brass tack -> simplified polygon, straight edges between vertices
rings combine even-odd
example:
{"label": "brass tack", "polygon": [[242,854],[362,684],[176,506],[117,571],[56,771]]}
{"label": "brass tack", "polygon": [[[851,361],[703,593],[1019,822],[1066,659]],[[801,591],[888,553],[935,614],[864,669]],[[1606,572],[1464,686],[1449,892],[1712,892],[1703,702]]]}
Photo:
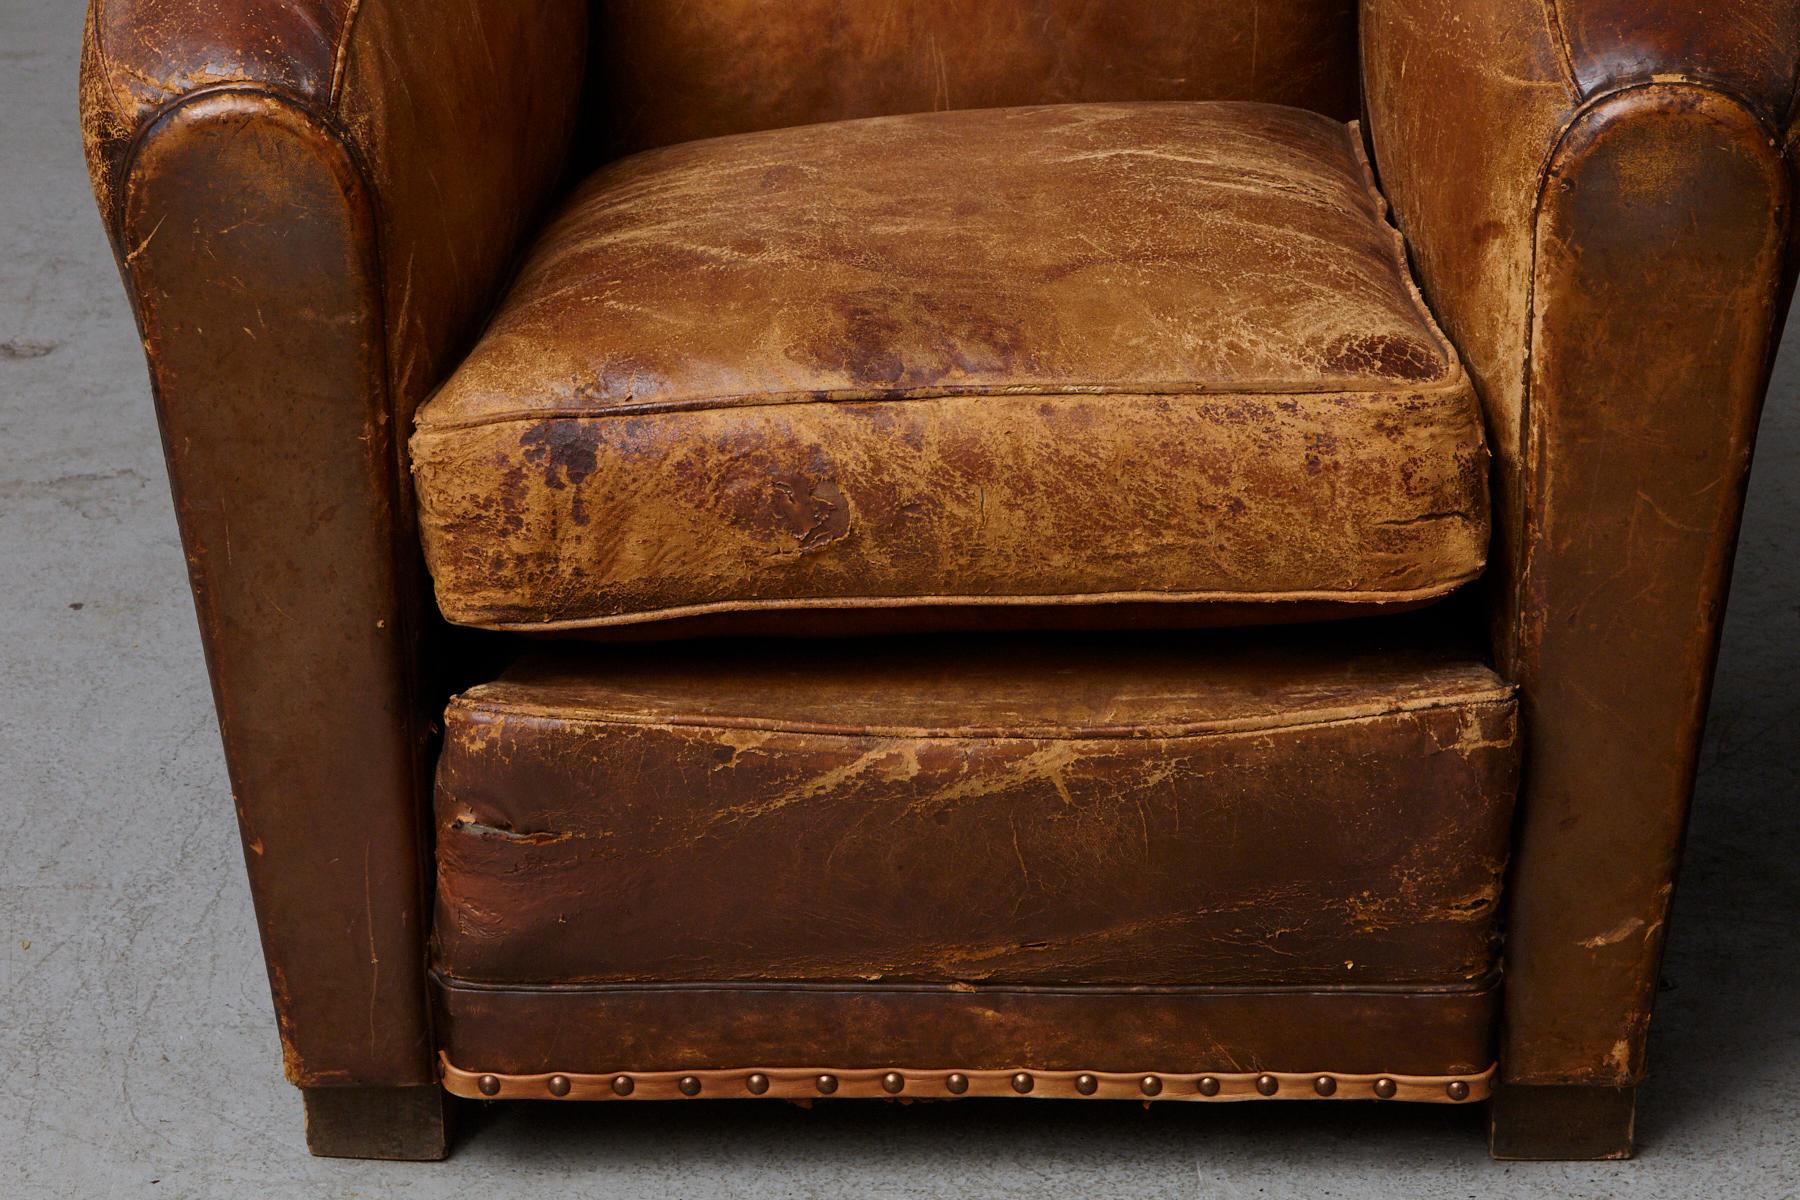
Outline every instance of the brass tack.
{"label": "brass tack", "polygon": [[832,1074],[821,1074],[815,1081],[817,1089],[821,1094],[831,1094],[837,1091],[839,1084],[838,1079]]}
{"label": "brass tack", "polygon": [[611,1089],[617,1095],[622,1097],[631,1095],[635,1087],[634,1081],[628,1074],[615,1075],[611,1082]]}
{"label": "brass tack", "polygon": [[498,1077],[492,1074],[485,1074],[479,1077],[477,1084],[478,1089],[482,1095],[491,1097],[497,1095],[501,1088],[501,1083]]}
{"label": "brass tack", "polygon": [[1460,1102],[1466,1100],[1471,1092],[1467,1082],[1460,1080],[1456,1080],[1449,1083],[1446,1088],[1447,1094],[1451,1100]]}
{"label": "brass tack", "polygon": [[1081,1074],[1075,1081],[1075,1088],[1081,1095],[1093,1095],[1098,1089],[1098,1080],[1093,1074]]}
{"label": "brass tack", "polygon": [[678,1089],[683,1095],[691,1097],[699,1094],[702,1089],[701,1081],[695,1076],[689,1075],[681,1078],[677,1085]]}
{"label": "brass tack", "polygon": [[1373,1089],[1377,1097],[1384,1099],[1393,1098],[1397,1093],[1397,1084],[1392,1078],[1383,1077],[1376,1080],[1373,1085]]}
{"label": "brass tack", "polygon": [[884,1091],[890,1094],[897,1094],[902,1091],[905,1085],[904,1077],[895,1071],[884,1074],[881,1081]]}
{"label": "brass tack", "polygon": [[1154,1096],[1160,1094],[1163,1089],[1163,1083],[1157,1075],[1147,1075],[1140,1080],[1140,1091],[1147,1096]]}
{"label": "brass tack", "polygon": [[959,1073],[953,1073],[946,1078],[946,1089],[953,1094],[961,1095],[967,1092],[969,1085],[969,1081],[966,1075]]}
{"label": "brass tack", "polygon": [[1217,1095],[1221,1089],[1220,1081],[1216,1077],[1204,1076],[1197,1082],[1197,1089],[1200,1094],[1210,1097]]}
{"label": "brass tack", "polygon": [[756,1073],[749,1076],[746,1081],[746,1087],[752,1094],[761,1095],[767,1092],[770,1086],[770,1081],[766,1075],[760,1073]]}
{"label": "brass tack", "polygon": [[1338,1086],[1337,1081],[1329,1075],[1320,1075],[1314,1081],[1314,1090],[1320,1097],[1330,1097],[1336,1093]]}
{"label": "brass tack", "polygon": [[1020,1094],[1026,1094],[1032,1091],[1035,1083],[1033,1076],[1026,1072],[1017,1072],[1011,1078],[1011,1085],[1014,1091]]}
{"label": "brass tack", "polygon": [[1263,1074],[1258,1076],[1255,1082],[1256,1090],[1265,1097],[1274,1096],[1279,1090],[1280,1084],[1278,1079],[1272,1074]]}
{"label": "brass tack", "polygon": [[548,1090],[554,1097],[565,1097],[570,1093],[572,1085],[570,1080],[567,1076],[558,1074],[550,1077],[547,1084]]}

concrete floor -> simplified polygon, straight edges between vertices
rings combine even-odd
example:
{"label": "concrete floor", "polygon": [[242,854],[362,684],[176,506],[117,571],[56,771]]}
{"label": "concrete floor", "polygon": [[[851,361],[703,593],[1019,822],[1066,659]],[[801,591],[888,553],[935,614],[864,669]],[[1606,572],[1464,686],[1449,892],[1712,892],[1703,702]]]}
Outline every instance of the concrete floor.
{"label": "concrete floor", "polygon": [[507,1107],[477,1118],[446,1165],[381,1165],[310,1160],[302,1147],[299,1095],[282,1081],[271,1012],[139,346],[87,189],[74,112],[80,0],[0,0],[0,568],[0,1195],[11,1197],[303,1197],[687,1196],[1041,1196],[1049,1194],[1264,1197],[1523,1196],[1800,1196],[1800,741],[1800,402],[1800,336],[1790,337],[1771,397],[1735,584],[1694,825],[1641,1108],[1642,1157],[1630,1165],[1500,1166],[1486,1160],[1478,1110],[1330,1105],[1100,1107],[999,1101],[912,1107],[849,1103],[803,1111],[780,1105]]}

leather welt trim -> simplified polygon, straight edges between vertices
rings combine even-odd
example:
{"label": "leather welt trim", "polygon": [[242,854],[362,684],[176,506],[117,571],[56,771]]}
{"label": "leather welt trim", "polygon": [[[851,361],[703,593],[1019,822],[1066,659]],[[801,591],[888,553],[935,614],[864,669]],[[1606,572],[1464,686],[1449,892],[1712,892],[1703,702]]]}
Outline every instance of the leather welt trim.
{"label": "leather welt trim", "polygon": [[709,602],[614,614],[545,621],[479,621],[479,627],[512,632],[547,632],[637,625],[693,616],[780,611],[818,611],[936,607],[1045,607],[1148,603],[1172,605],[1342,603],[1348,611],[1392,607],[1397,611],[1439,599],[1481,576],[1485,562],[1459,575],[1426,588],[1401,591],[1316,590],[1257,593],[1218,591],[1184,592],[1129,591],[1063,594],[982,594],[877,596]]}
{"label": "leather welt trim", "polygon": [[896,402],[977,397],[1020,397],[1071,401],[1093,396],[1174,397],[1208,400],[1277,399],[1287,397],[1384,396],[1428,402],[1454,401],[1472,395],[1472,387],[1459,362],[1453,360],[1451,373],[1425,387],[1370,386],[1350,389],[1337,380],[1314,387],[1282,382],[1234,383],[1229,389],[1212,389],[1200,382],[1140,383],[1067,383],[1055,387],[972,384],[901,390],[853,389],[684,396],[579,405],[561,404],[528,409],[513,409],[453,420],[432,420],[427,400],[416,432],[422,436],[489,425],[567,419],[601,419],[724,409],[743,409],[817,403]]}
{"label": "leather welt trim", "polygon": [[1497,679],[1492,686],[1394,702],[1342,705],[1293,714],[1284,712],[1186,723],[1080,726],[978,726],[938,728],[916,726],[838,725],[763,717],[737,717],[659,712],[649,713],[602,709],[574,710],[567,704],[542,705],[474,695],[454,697],[449,708],[515,719],[544,719],[560,726],[629,726],[705,728],[849,738],[880,737],[927,741],[1065,741],[1217,738],[1344,725],[1415,713],[1483,706],[1511,706],[1517,689]]}

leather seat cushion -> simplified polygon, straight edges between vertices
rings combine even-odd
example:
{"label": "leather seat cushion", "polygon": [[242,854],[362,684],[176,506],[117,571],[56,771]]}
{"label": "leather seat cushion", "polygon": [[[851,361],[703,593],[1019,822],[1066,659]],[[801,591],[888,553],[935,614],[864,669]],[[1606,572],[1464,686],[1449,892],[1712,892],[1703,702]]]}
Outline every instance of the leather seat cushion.
{"label": "leather seat cushion", "polygon": [[1477,575],[1488,543],[1487,457],[1477,401],[1456,356],[1420,302],[1351,127],[1302,110],[1243,103],[1142,103],[945,112],[785,129],[674,146],[618,161],[586,181],[541,238],[479,344],[419,414],[412,449],[424,542],[442,610],[454,622],[497,628],[585,628],[715,613],[936,606],[1183,605],[1185,622],[1248,609],[1270,619],[1424,601]]}
{"label": "leather seat cushion", "polygon": [[831,655],[793,656],[790,642],[551,648],[450,703],[437,781],[435,966],[450,978],[479,983],[778,982],[1484,987],[1495,966],[1496,917],[1518,766],[1514,692],[1471,654],[1420,639],[1324,625],[1283,630],[1059,636],[944,636],[835,643]]}

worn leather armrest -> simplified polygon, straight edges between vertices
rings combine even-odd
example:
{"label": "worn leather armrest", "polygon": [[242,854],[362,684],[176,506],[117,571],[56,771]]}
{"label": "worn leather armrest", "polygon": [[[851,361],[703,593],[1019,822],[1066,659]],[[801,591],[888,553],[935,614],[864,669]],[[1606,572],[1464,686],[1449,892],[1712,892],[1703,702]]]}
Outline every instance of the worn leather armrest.
{"label": "worn leather armrest", "polygon": [[92,0],[84,49],[81,105],[93,181],[143,336],[291,1080],[305,1087],[392,1088],[435,1081],[425,987],[429,695],[419,670],[426,619],[402,452],[413,407],[470,336],[506,276],[516,248],[560,178],[581,84],[585,0]]}
{"label": "worn leather armrest", "polygon": [[[358,229],[372,237],[385,320],[392,400],[402,418],[458,355],[489,306],[525,234],[561,180],[577,113],[585,51],[586,4],[579,0],[91,0],[82,59],[81,109],[90,170],[100,208],[128,274],[134,245],[122,242],[133,192],[158,185],[132,170],[143,140],[173,126],[180,111],[226,92],[265,98],[303,118],[345,156],[365,193]],[[248,283],[279,304],[280,280]],[[275,182],[282,167],[270,162],[264,177]]]}
{"label": "worn leather armrest", "polygon": [[1526,766],[1509,893],[1504,1078],[1516,1083],[1622,1086],[1638,1080],[1756,423],[1791,282],[1792,109],[1800,51],[1800,4],[1787,0],[1363,0],[1362,40],[1368,137],[1427,299],[1469,366],[1484,399],[1496,461],[1496,543],[1489,579],[1500,666],[1521,688]]}

